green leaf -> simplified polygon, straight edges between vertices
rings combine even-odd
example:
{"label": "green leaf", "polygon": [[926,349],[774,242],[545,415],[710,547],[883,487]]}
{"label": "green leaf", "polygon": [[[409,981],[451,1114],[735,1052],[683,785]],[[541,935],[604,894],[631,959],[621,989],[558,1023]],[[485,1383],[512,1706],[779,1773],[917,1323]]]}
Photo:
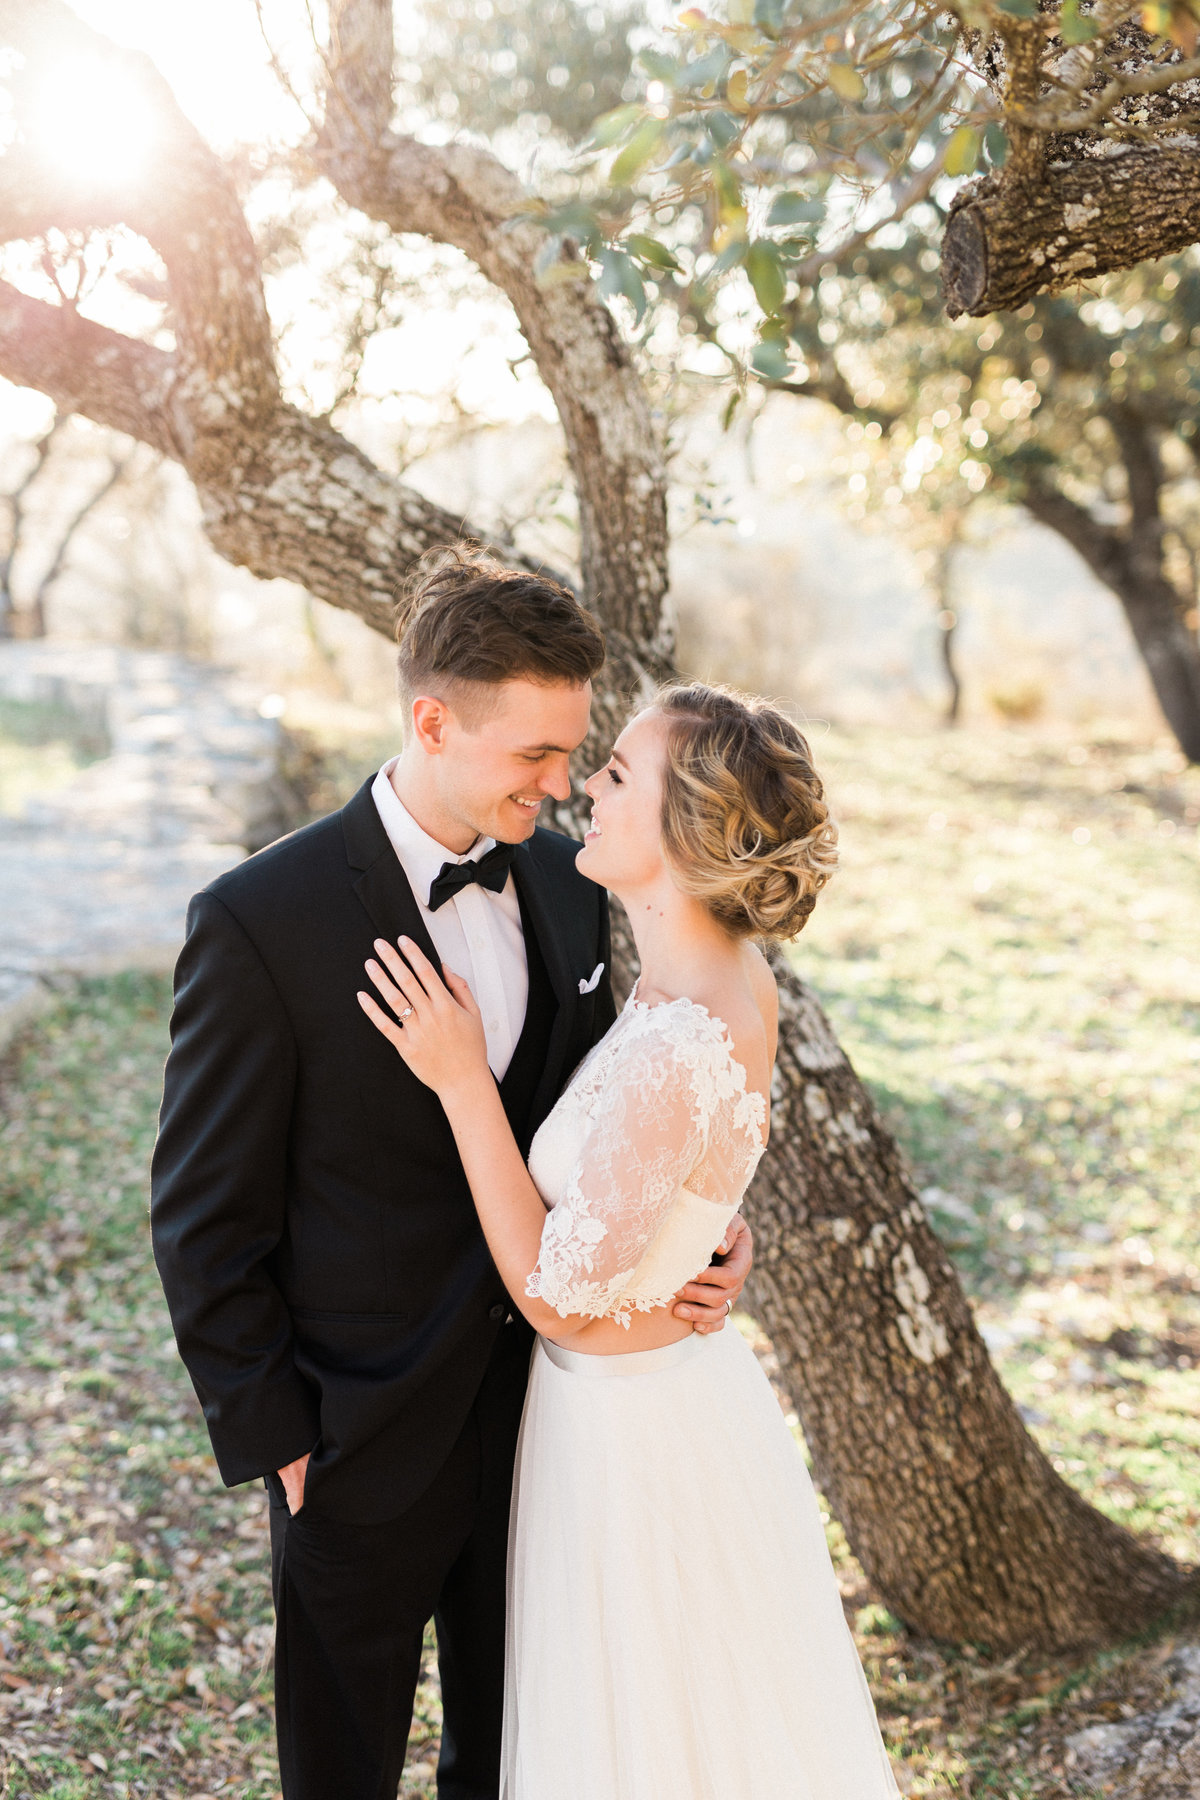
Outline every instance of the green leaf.
{"label": "green leaf", "polygon": [[642,106],[635,104],[629,104],[618,107],[599,117],[592,126],[590,137],[592,144],[602,147],[607,147],[617,142],[642,114]]}
{"label": "green leaf", "polygon": [[825,205],[822,200],[810,198],[793,191],[785,191],[776,196],[769,210],[766,222],[769,227],[787,227],[795,224],[820,221],[824,217]]}
{"label": "green leaf", "polygon": [[705,54],[685,66],[677,79],[679,86],[691,90],[703,88],[719,80],[723,75],[730,59],[727,47],[719,43]]}
{"label": "green leaf", "polygon": [[619,250],[608,248],[603,251],[600,258],[602,272],[597,285],[597,292],[604,298],[622,296],[633,305],[636,321],[640,323],[646,309],[646,291],[640,275],[631,259]]}
{"label": "green leaf", "polygon": [[650,78],[658,80],[673,88],[681,72],[681,66],[675,57],[655,47],[647,47],[640,52],[637,59]]}
{"label": "green leaf", "polygon": [[1079,0],[1062,0],[1060,15],[1060,34],[1065,44],[1072,45],[1088,42],[1096,37],[1098,29],[1095,20],[1080,13]]}
{"label": "green leaf", "polygon": [[573,201],[562,206],[545,211],[538,220],[552,236],[572,239],[593,256],[597,255],[604,242],[598,217],[593,210],[581,202]]}
{"label": "green leaf", "polygon": [[756,0],[753,17],[755,25],[761,30],[773,37],[778,35],[783,26],[784,0]]}
{"label": "green leaf", "polygon": [[656,239],[648,235],[639,233],[630,233],[624,238],[628,252],[653,268],[664,271],[676,271],[680,266],[677,259],[669,249]]}
{"label": "green leaf", "polygon": [[970,126],[964,125],[957,128],[950,137],[944,165],[946,173],[951,176],[969,175],[976,167],[980,153],[981,137],[979,130]]}
{"label": "green leaf", "polygon": [[718,149],[725,149],[736,139],[742,129],[737,120],[727,112],[716,110],[706,114],[704,118],[705,127],[711,139]]}
{"label": "green leaf", "polygon": [[787,379],[791,369],[790,361],[785,347],[777,341],[769,340],[757,344],[751,358],[751,365],[755,372],[768,381],[779,381]]}
{"label": "green leaf", "polygon": [[742,192],[740,182],[727,163],[715,159],[712,166],[712,178],[720,212],[728,215],[743,209]]}
{"label": "green leaf", "polygon": [[771,241],[760,239],[750,244],[746,252],[745,267],[759,305],[763,313],[769,315],[777,313],[783,304],[786,288],[786,279],[776,246]]}
{"label": "green leaf", "polygon": [[715,258],[709,274],[719,276],[744,263],[748,247],[744,239],[736,239],[725,246]]}
{"label": "green leaf", "polygon": [[832,62],[827,66],[826,77],[829,85],[840,98],[848,102],[857,102],[862,100],[866,93],[866,85],[857,69],[844,62]]}
{"label": "green leaf", "polygon": [[1010,16],[1022,18],[1033,18],[1039,15],[1036,0],[995,0],[999,9]]}
{"label": "green leaf", "polygon": [[609,172],[609,179],[612,186],[618,188],[628,186],[640,171],[654,156],[664,137],[662,123],[655,119],[645,119],[614,159]]}
{"label": "green leaf", "polygon": [[723,432],[727,432],[731,427],[735,414],[742,399],[742,389],[736,386],[731,393],[721,415],[720,425]]}
{"label": "green leaf", "polygon": [[562,235],[554,234],[547,238],[539,249],[534,264],[534,275],[539,278],[544,275],[549,268],[558,261],[562,245]]}
{"label": "green leaf", "polygon": [[1008,151],[1008,140],[1004,130],[997,122],[992,122],[986,128],[984,134],[984,142],[987,154],[992,166],[998,169],[1003,167],[1007,159]]}

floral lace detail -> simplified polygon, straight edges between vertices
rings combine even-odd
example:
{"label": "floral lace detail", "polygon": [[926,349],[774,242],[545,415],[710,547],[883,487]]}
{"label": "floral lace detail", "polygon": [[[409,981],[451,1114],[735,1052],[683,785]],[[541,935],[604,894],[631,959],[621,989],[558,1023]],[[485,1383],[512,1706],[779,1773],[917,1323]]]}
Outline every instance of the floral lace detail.
{"label": "floral lace detail", "polygon": [[748,1089],[724,1023],[687,998],[652,1007],[632,998],[610,1032],[578,1070],[536,1138],[530,1157],[530,1170],[551,1207],[543,1232],[539,1261],[526,1290],[564,1316],[615,1317],[628,1327],[630,1313],[661,1307],[706,1264],[738,1206],[763,1152],[766,1098]]}

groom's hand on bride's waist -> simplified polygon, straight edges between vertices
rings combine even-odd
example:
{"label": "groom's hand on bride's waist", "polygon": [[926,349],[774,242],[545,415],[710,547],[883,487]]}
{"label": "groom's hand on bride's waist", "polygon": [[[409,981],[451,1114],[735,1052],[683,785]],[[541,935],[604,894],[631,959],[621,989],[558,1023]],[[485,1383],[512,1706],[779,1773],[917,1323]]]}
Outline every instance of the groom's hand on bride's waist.
{"label": "groom's hand on bride's waist", "polygon": [[752,1263],[752,1235],[749,1227],[739,1214],[734,1216],[713,1262],[693,1281],[680,1290],[673,1305],[674,1315],[691,1321],[696,1331],[702,1334],[720,1330],[737,1304]]}

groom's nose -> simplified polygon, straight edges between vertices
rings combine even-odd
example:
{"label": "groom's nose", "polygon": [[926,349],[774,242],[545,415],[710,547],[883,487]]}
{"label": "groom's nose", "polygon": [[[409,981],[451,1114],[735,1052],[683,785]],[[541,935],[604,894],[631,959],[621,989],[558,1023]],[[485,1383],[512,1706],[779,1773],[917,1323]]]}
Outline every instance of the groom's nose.
{"label": "groom's nose", "polygon": [[545,793],[556,800],[564,801],[570,797],[571,787],[568,756],[564,755],[549,760],[541,775],[540,786]]}

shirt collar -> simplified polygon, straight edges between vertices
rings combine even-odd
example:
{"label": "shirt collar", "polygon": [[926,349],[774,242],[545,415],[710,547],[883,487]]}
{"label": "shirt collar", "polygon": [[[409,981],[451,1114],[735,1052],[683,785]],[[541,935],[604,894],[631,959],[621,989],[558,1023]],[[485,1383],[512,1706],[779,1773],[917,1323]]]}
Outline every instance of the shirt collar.
{"label": "shirt collar", "polygon": [[393,757],[381,767],[372,786],[372,797],[388,838],[421,904],[427,907],[431,886],[445,863],[463,863],[477,860],[494,847],[496,840],[482,836],[465,854],[454,853],[431,837],[417,822],[395,793],[389,778],[399,757]]}

